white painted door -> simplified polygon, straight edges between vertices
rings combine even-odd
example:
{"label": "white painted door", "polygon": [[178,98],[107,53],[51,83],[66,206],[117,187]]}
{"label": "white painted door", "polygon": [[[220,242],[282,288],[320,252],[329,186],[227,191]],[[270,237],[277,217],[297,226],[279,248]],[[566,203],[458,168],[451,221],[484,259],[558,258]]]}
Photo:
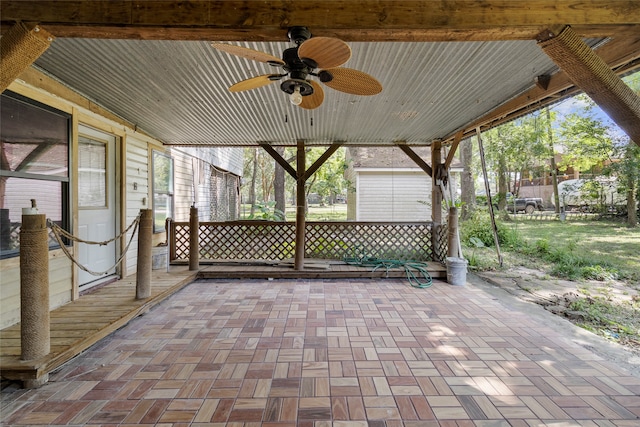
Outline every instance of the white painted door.
{"label": "white painted door", "polygon": [[[111,240],[116,236],[117,211],[116,200],[116,137],[85,126],[80,126],[79,134],[78,157],[78,237],[84,240],[99,242]],[[116,273],[114,266],[117,254],[117,242],[111,242],[105,245],[93,245],[82,243],[76,245],[77,251],[77,258],[80,264],[89,270],[101,274],[95,275],[79,268],[79,283],[81,291],[89,288],[112,278]]]}

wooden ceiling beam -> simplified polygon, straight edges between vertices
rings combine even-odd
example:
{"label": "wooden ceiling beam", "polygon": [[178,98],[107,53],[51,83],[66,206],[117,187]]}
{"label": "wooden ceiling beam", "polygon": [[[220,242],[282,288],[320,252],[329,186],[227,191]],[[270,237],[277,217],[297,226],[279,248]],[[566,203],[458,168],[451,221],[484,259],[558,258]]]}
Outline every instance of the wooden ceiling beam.
{"label": "wooden ceiling beam", "polygon": [[278,1],[204,0],[181,1],[157,0],[3,0],[0,4],[1,28],[18,21],[39,23],[57,37],[81,37],[189,40],[286,41],[286,29],[292,26],[308,26],[316,36],[335,36],[347,41],[401,41],[494,40],[534,39],[536,35],[553,24],[569,24],[582,37],[599,37],[627,32],[637,34],[640,23],[640,0],[634,0],[485,0],[481,2],[468,0],[427,1],[417,0],[368,0],[354,1],[282,0]]}
{"label": "wooden ceiling beam", "polygon": [[[46,23],[41,25],[58,38],[134,39],[145,40],[219,41],[288,42],[287,28],[275,27],[271,29],[213,28],[142,27],[136,26],[128,26],[118,27],[98,25],[92,26],[86,25],[56,24]],[[309,26],[315,36],[335,37],[348,42],[425,42],[470,41],[531,40],[538,34],[545,29],[545,25],[521,27],[503,27],[472,29],[354,29],[323,28]],[[636,25],[599,25],[577,26],[573,28],[586,38],[595,38],[633,36],[640,33],[640,24]],[[4,32],[4,21],[0,30]]]}

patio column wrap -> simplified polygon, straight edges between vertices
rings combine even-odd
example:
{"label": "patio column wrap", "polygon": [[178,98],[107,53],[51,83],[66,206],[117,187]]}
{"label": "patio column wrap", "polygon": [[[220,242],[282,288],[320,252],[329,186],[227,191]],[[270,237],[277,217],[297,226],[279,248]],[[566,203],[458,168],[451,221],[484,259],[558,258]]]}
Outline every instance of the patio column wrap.
{"label": "patio column wrap", "polygon": [[571,79],[578,86],[598,104],[627,134],[636,144],[640,145],[640,97],[615,74],[611,69],[570,27],[566,26],[559,31],[547,30],[539,34],[538,38],[540,47]]}
{"label": "patio column wrap", "polygon": [[23,214],[20,235],[20,273],[21,343],[21,359],[26,361],[40,358],[50,353],[50,325],[49,302],[49,263],[48,232],[46,224],[46,216],[42,214]]}
{"label": "patio column wrap", "polygon": [[459,251],[457,238],[458,220],[458,212],[457,208],[453,206],[449,208],[448,217],[448,257],[459,257]]}
{"label": "patio column wrap", "polygon": [[195,271],[199,269],[199,225],[198,210],[194,205],[190,209],[189,239],[189,271]]}
{"label": "patio column wrap", "polygon": [[139,225],[138,240],[137,265],[136,290],[136,299],[145,299],[151,296],[152,249],[153,219],[152,210],[144,208],[141,212]]}
{"label": "patio column wrap", "polygon": [[23,71],[30,67],[33,62],[49,47],[53,38],[51,34],[37,26],[32,25],[28,26],[22,22],[18,22],[0,38],[0,58],[2,58],[2,67],[0,67],[0,92],[4,91]]}

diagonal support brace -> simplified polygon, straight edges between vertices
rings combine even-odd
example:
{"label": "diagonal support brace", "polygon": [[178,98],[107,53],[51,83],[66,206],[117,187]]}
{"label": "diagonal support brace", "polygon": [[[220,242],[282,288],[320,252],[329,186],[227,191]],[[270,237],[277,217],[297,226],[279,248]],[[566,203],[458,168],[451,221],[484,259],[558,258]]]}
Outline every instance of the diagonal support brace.
{"label": "diagonal support brace", "polygon": [[28,25],[19,21],[5,34],[0,39],[0,58],[2,58],[2,65],[0,68],[0,92],[4,91],[13,81],[47,50],[50,45],[53,38],[51,34],[35,25]]}
{"label": "diagonal support brace", "polygon": [[608,66],[569,26],[565,27],[557,31],[553,29],[546,30],[538,35],[539,46],[571,79],[579,87],[598,104],[634,142],[640,146],[640,97],[615,74]]}

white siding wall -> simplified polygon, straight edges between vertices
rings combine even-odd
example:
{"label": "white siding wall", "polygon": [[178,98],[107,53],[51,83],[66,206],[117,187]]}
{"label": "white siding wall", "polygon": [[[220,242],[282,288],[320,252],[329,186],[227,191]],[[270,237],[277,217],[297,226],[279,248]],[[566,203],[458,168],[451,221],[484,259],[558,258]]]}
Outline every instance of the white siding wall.
{"label": "white siding wall", "polygon": [[172,151],[179,151],[183,153],[203,160],[219,169],[230,172],[238,176],[242,176],[243,162],[243,148],[219,147],[181,147],[178,149],[173,149]]}
{"label": "white siding wall", "polygon": [[[189,221],[190,207],[195,203],[200,221],[211,221],[211,170],[212,166],[220,170],[228,171],[241,177],[243,163],[242,149],[237,148],[203,147],[182,147],[171,149],[171,155],[174,160],[175,203],[174,216],[174,221]],[[194,194],[194,185],[196,189]]]}
{"label": "white siding wall", "polygon": [[[150,209],[151,205],[148,175],[149,177],[148,152],[147,143],[128,136],[126,146],[126,186],[125,190],[126,198],[126,222],[125,227],[128,227],[138,215],[141,209]],[[125,276],[136,273],[137,253],[137,235],[133,240],[126,255],[126,265],[127,270],[123,275]],[[128,242],[131,237],[132,230],[127,234],[126,241]],[[134,189],[134,184],[138,188]]]}
{"label": "white siding wall", "polygon": [[431,221],[431,207],[418,201],[431,203],[431,178],[422,171],[411,172],[393,171],[360,171],[357,175],[356,189],[357,205],[357,220],[362,221]]}
{"label": "white siding wall", "polygon": [[[177,150],[171,149],[171,155],[174,161],[174,220],[179,222],[184,221],[189,221],[190,208],[194,201],[194,189],[193,185],[194,179],[194,168],[196,173],[199,161],[195,160],[196,165],[191,157]],[[201,209],[199,206],[199,217]]]}
{"label": "white siding wall", "polygon": [[[2,280],[2,287],[0,303],[0,329],[7,327],[20,321],[20,272],[19,257],[0,260],[0,268]],[[49,293],[50,309],[52,310],[65,304],[71,301],[71,289],[72,285],[71,270],[71,262],[61,250],[49,251]]]}
{"label": "white siding wall", "polygon": [[[92,123],[107,132],[110,125],[117,135],[124,138],[126,163],[121,190],[125,200],[124,224],[125,228],[134,221],[142,209],[150,209],[152,205],[152,197],[149,178],[150,174],[149,154],[152,146],[164,151],[171,151],[174,158],[175,205],[176,221],[188,221],[189,208],[193,202],[194,163],[201,169],[198,181],[198,204],[200,219],[204,221],[210,220],[210,207],[211,167],[230,172],[237,176],[242,176],[243,160],[243,148],[209,147],[185,148],[166,150],[156,142],[146,137],[130,133],[132,129],[124,129],[120,125],[77,106],[84,122]],[[0,260],[0,275],[2,279],[0,293],[0,328],[4,328],[18,322],[20,318],[20,286],[19,257]],[[73,297],[73,270],[71,262],[60,250],[52,250],[49,254],[50,308],[54,309],[71,301]],[[122,272],[123,276],[135,274],[137,259],[137,236],[133,240],[126,255],[126,270]],[[39,95],[33,98],[66,111],[71,112],[71,103],[36,90]],[[41,211],[54,220],[59,220],[61,212],[58,206],[50,207],[44,199],[37,201]],[[19,200],[16,212],[20,212],[19,208],[30,206],[29,196],[25,196],[24,200]],[[30,194],[29,189],[24,187],[19,188],[9,185],[7,190]],[[20,86],[18,92],[24,91],[26,96],[33,97],[34,89]],[[156,234],[154,244],[164,240],[164,234],[161,239]],[[131,237],[131,230],[126,237],[127,243]],[[39,182],[40,187],[48,184]],[[123,212],[117,212],[119,218]]]}

